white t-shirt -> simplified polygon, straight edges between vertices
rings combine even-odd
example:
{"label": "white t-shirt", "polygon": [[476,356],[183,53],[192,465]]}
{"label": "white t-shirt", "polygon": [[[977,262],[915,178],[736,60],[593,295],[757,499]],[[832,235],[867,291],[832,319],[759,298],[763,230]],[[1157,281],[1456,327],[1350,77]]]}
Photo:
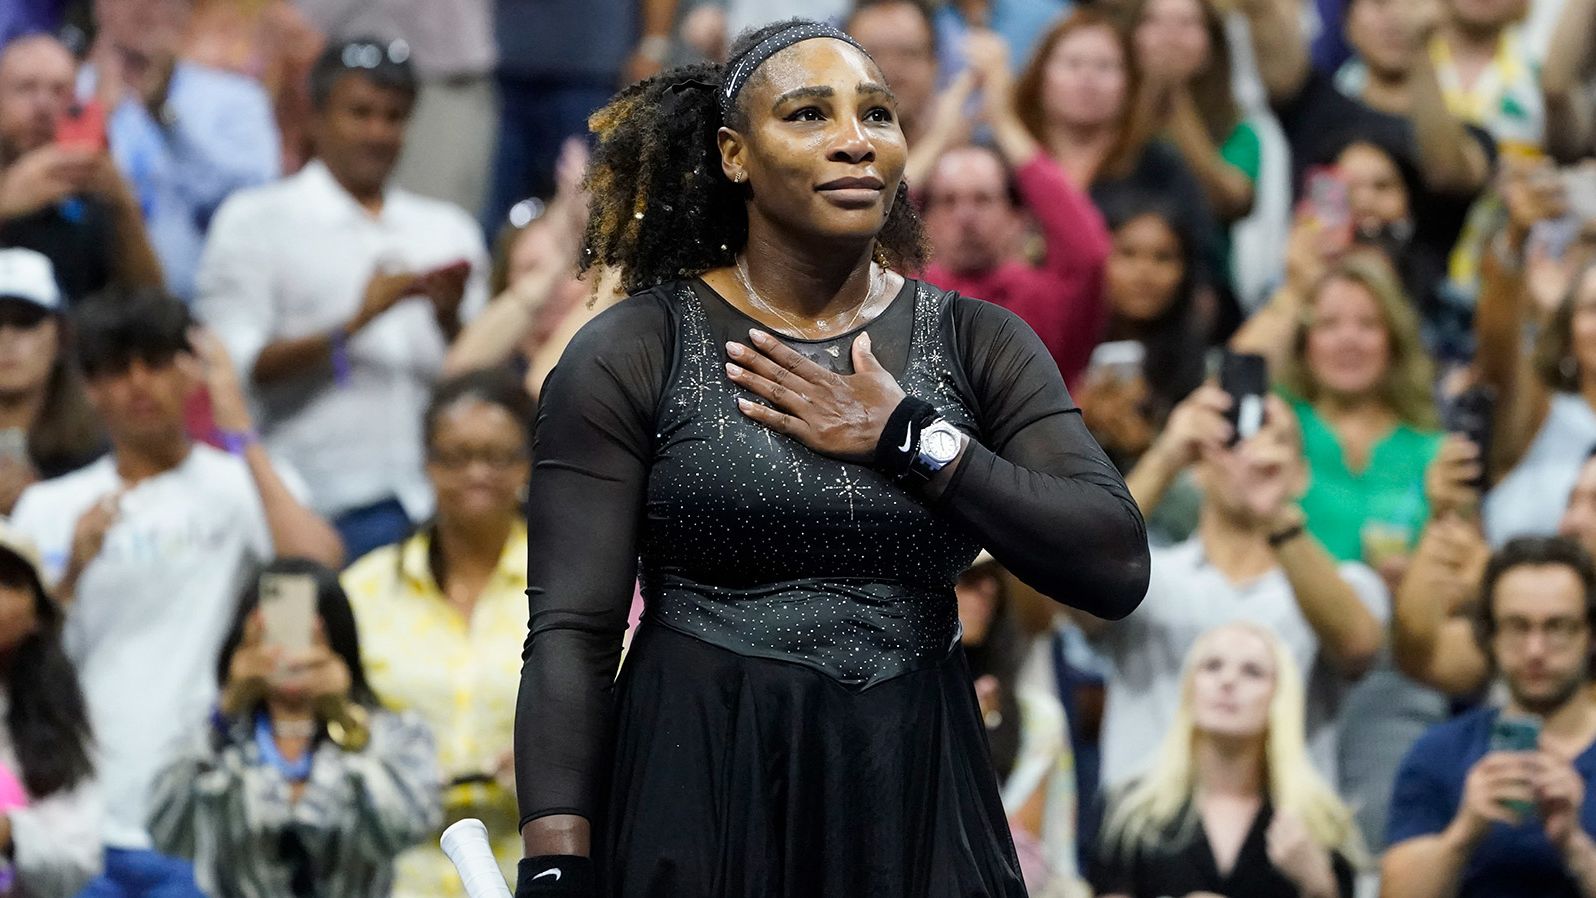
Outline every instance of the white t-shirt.
{"label": "white t-shirt", "polygon": [[1548,415],[1522,459],[1485,497],[1482,507],[1482,519],[1487,540],[1495,548],[1518,536],[1546,536],[1555,534],[1571,493],[1587,457],[1596,444],[1596,412],[1579,394],[1559,393],[1551,397]]}
{"label": "white t-shirt", "polygon": [[[178,467],[138,483],[121,497],[119,517],[108,531],[100,554],[82,573],[64,626],[64,646],[76,665],[89,708],[99,759],[98,778],[107,809],[104,839],[112,847],[147,848],[150,844],[146,829],[148,789],[153,778],[175,748],[204,721],[215,699],[217,659],[248,574],[272,556],[272,542],[261,501],[245,462],[208,446],[196,445]],[[18,503],[11,523],[38,543],[48,577],[56,581],[64,572],[77,519],[92,505],[121,485],[110,455],[85,468],[26,489]]]}
{"label": "white t-shirt", "polygon": [[[1300,611],[1283,570],[1277,568],[1247,583],[1234,584],[1207,562],[1199,537],[1177,546],[1152,549],[1150,587],[1139,609],[1092,640],[1109,665],[1102,743],[1102,782],[1105,788],[1115,787],[1140,774],[1155,757],[1167,727],[1180,705],[1180,677],[1185,656],[1200,635],[1222,624],[1242,620],[1265,626],[1282,638],[1305,678],[1308,748],[1317,768],[1331,783],[1336,781],[1336,716],[1349,681],[1320,656],[1318,637]],[[1389,616],[1389,597],[1380,576],[1362,564],[1348,563],[1338,566],[1343,578],[1382,625]]]}
{"label": "white t-shirt", "polygon": [[430,516],[434,496],[425,475],[421,419],[448,348],[430,301],[420,296],[406,297],[347,341],[348,380],[337,384],[330,370],[320,370],[259,387],[248,376],[261,350],[274,341],[323,334],[347,323],[360,307],[366,284],[377,270],[423,272],[464,258],[473,266],[460,311],[466,321],[485,304],[489,261],[478,223],[461,208],[393,188],[386,191],[380,213],[373,215],[359,205],[317,160],[284,181],[234,194],[214,218],[198,280],[198,316],[218,333],[251,390],[265,447],[305,477],[317,512],[329,517],[396,497],[415,522]]}

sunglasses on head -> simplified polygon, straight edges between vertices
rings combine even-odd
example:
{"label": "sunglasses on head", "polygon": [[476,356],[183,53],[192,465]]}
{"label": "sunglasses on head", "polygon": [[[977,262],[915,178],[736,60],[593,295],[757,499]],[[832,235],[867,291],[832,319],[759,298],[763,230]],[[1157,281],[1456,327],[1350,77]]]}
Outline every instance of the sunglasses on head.
{"label": "sunglasses on head", "polygon": [[386,45],[367,41],[356,41],[345,45],[340,54],[340,62],[346,69],[365,70],[375,69],[385,64],[402,65],[411,58],[411,49],[407,42],[397,38]]}

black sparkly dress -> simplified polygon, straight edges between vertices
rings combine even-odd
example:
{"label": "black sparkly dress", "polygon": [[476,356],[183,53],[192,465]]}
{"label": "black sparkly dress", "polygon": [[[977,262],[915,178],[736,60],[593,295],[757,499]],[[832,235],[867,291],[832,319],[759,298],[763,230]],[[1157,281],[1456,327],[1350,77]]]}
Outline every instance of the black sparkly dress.
{"label": "black sparkly dress", "polygon": [[[868,467],[829,459],[747,419],[735,408],[739,390],[724,374],[725,344],[758,325],[697,280],[660,286],[607,310],[578,334],[544,388],[529,506],[530,625],[517,723],[517,771],[523,819],[573,813],[590,819],[602,895],[623,898],[1011,898],[1025,894],[962,649],[952,583],[983,546],[1045,594],[1108,617],[1129,613],[1146,589],[1147,551],[1142,521],[1120,477],[1087,433],[1044,346],[1020,320],[998,307],[911,281],[868,328],[877,356],[909,394],[931,402],[974,439],[944,494],[931,501]],[[786,341],[832,370],[848,372],[853,331],[828,341]],[[641,579],[646,611],[618,679],[613,680],[634,577]]]}

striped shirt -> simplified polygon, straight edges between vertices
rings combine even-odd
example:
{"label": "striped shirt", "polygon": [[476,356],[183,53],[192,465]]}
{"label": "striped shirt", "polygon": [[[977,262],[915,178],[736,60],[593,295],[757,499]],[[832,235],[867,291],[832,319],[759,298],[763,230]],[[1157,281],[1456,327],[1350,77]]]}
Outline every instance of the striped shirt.
{"label": "striped shirt", "polygon": [[157,778],[152,799],[151,834],[157,850],[194,859],[198,884],[212,898],[384,898],[392,887],[392,857],[432,832],[440,818],[439,778],[432,736],[415,716],[373,712],[370,743],[362,752],[347,752],[325,739],[314,748],[310,775],[297,802],[292,797],[292,785],[276,767],[264,762],[247,720],[236,725],[222,741],[207,726]]}

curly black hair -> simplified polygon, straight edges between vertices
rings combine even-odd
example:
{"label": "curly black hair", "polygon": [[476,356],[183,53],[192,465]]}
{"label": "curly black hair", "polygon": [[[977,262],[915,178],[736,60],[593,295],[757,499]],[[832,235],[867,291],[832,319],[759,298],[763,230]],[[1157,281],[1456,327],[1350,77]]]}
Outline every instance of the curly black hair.
{"label": "curly black hair", "polygon": [[[714,268],[732,265],[747,239],[746,186],[732,183],[722,171],[717,135],[722,124],[742,131],[749,124],[740,102],[723,123],[717,97],[726,67],[712,63],[678,67],[630,86],[590,117],[588,125],[597,138],[586,180],[592,200],[580,268],[584,273],[595,266],[618,269],[623,290],[633,294],[667,281],[695,276]],[[929,259],[929,244],[904,182],[900,182],[889,216],[876,240],[876,260],[899,270],[919,271]],[[731,49],[729,65],[770,35],[807,21],[793,18],[742,33]]]}

